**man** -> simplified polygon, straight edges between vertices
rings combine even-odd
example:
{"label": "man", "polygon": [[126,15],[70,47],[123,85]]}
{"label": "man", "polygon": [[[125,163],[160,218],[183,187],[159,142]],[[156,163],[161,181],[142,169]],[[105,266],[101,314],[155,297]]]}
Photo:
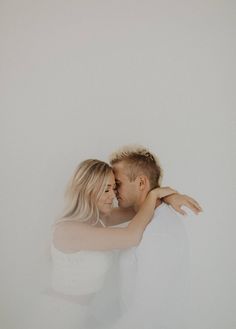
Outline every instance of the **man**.
{"label": "man", "polygon": [[[182,301],[183,303],[187,272],[188,256],[188,245],[187,238],[182,221],[171,208],[160,201],[157,202],[156,210],[152,220],[146,228],[139,246],[123,252],[120,262],[121,276],[121,295],[124,313],[122,317],[114,327],[121,329],[176,329],[183,328]],[[115,174],[117,187],[117,197],[120,208],[131,208],[137,212],[151,189],[160,186],[160,182],[162,173],[158,160],[146,149],[142,147],[126,147],[112,155],[110,161]],[[197,214],[201,209],[196,201],[186,196],[186,205],[192,209]],[[176,209],[181,212],[184,213],[177,205]],[[168,202],[168,198],[164,201]]]}

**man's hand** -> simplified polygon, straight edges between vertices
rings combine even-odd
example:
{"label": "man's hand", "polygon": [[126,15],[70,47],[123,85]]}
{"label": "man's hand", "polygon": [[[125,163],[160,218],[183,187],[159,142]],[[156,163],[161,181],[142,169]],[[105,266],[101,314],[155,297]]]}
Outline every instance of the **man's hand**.
{"label": "man's hand", "polygon": [[163,200],[163,201],[171,206],[179,213],[183,215],[187,215],[187,213],[180,207],[184,206],[188,207],[191,210],[196,214],[199,214],[202,210],[201,206],[199,205],[197,201],[190,197],[186,195],[178,194],[180,193],[176,193],[169,196],[164,197]]}

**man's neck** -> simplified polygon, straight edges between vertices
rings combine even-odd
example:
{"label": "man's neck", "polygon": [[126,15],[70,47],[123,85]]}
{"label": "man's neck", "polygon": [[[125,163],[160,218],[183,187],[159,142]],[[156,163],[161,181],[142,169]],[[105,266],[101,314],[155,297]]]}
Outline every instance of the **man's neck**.
{"label": "man's neck", "polygon": [[[137,201],[133,207],[134,211],[137,213],[141,207],[147,196],[147,194],[142,196],[141,196],[139,200],[137,200]],[[155,208],[156,208],[163,202],[160,199],[157,199]]]}

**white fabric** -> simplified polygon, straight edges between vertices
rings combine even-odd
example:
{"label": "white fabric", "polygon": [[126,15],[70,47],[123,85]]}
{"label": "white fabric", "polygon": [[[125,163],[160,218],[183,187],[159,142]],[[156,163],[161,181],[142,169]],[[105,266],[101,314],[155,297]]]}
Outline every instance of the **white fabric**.
{"label": "white fabric", "polygon": [[[51,246],[52,266],[52,287],[54,291],[62,293],[66,295],[75,295],[75,296],[91,294],[98,292],[102,287],[106,279],[106,276],[112,264],[113,258],[113,252],[111,251],[104,252],[98,251],[82,251],[71,253],[65,253],[55,248],[52,242]],[[99,221],[104,228],[105,225],[100,218]]]}
{"label": "white fabric", "polygon": [[120,296],[119,263],[119,251],[114,251],[114,256],[113,263],[110,269],[107,274],[105,283],[103,287],[94,297],[91,302],[89,306],[87,325],[86,329],[101,329],[110,328],[113,323],[121,316],[120,309]]}
{"label": "white fabric", "polygon": [[165,204],[162,204],[156,209],[154,217],[144,232],[142,240],[139,246],[123,252],[120,261],[122,302],[124,315],[116,325],[111,328],[128,329],[176,329],[183,328],[183,304],[186,281],[187,277],[188,259],[188,241],[183,222],[172,209]]}
{"label": "white fabric", "polygon": [[23,328],[26,329],[88,329],[85,325],[88,315],[88,306],[84,306],[77,303],[71,302],[62,298],[56,298],[55,296],[43,293],[39,297],[34,309],[26,320]]}
{"label": "white fabric", "polygon": [[102,288],[108,271],[112,263],[113,256],[112,252],[88,251],[82,251],[71,253],[64,253],[55,248],[52,243],[51,247],[52,265],[52,288],[56,291],[68,295],[81,295],[95,293]]}
{"label": "white fabric", "polygon": [[[104,329],[107,324],[112,323],[119,317],[119,305],[117,300],[117,296],[119,287],[117,284],[117,252],[81,252],[70,254],[66,254],[59,251],[52,244],[53,276],[53,291],[49,288],[40,295],[35,306],[25,324],[24,329]],[[61,293],[63,293],[58,295],[55,291]]]}

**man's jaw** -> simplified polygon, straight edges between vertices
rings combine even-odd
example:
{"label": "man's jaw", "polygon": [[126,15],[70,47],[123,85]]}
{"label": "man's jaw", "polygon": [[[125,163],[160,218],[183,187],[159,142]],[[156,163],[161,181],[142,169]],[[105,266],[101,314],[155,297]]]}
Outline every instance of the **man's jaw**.
{"label": "man's jaw", "polygon": [[135,210],[135,205],[133,204],[127,204],[126,202],[126,205],[124,201],[121,197],[117,196],[117,200],[118,204],[119,207],[124,209],[131,208],[134,210]]}
{"label": "man's jaw", "polygon": [[125,208],[123,209],[128,208],[124,203],[122,199],[119,197],[117,197],[118,206],[121,208]]}

